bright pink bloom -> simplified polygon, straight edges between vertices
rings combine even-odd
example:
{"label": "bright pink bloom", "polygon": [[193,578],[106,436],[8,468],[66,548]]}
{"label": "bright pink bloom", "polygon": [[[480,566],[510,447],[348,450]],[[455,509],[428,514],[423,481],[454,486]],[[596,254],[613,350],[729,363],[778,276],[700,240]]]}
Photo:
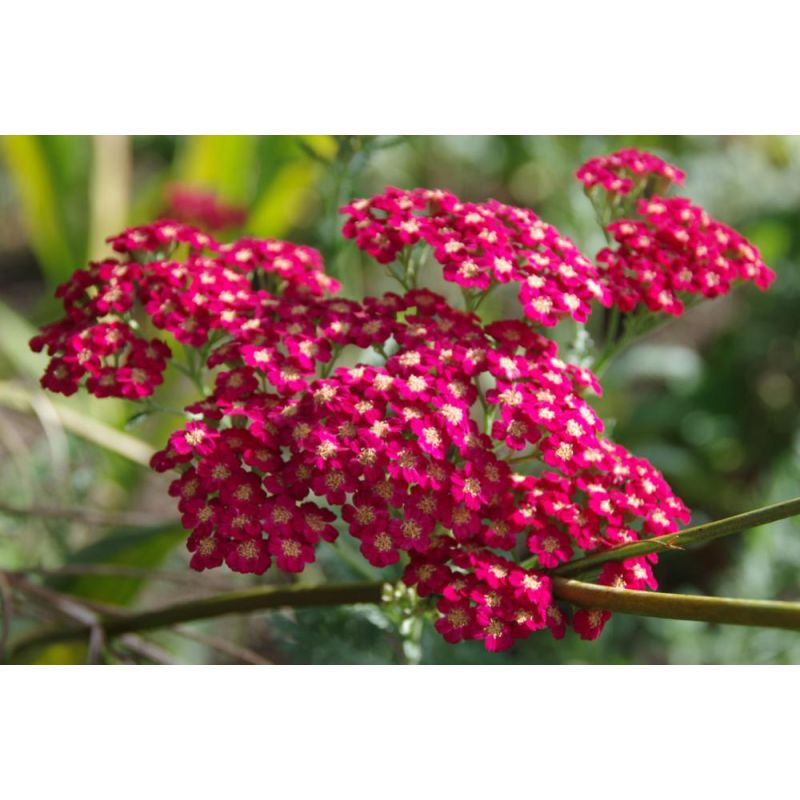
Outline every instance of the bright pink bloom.
{"label": "bright pink bloom", "polygon": [[588,191],[597,186],[612,195],[626,195],[637,189],[644,192],[649,187],[658,188],[661,192],[672,183],[682,183],[685,177],[684,173],[676,167],[664,161],[655,155],[632,148],[627,148],[609,155],[592,158],[577,170],[576,176]]}

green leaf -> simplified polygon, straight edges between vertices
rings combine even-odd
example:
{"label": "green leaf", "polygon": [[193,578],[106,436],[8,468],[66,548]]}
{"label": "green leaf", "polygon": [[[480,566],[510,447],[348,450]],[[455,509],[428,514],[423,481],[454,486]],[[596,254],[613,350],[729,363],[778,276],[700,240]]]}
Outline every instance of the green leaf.
{"label": "green leaf", "polygon": [[310,191],[316,180],[317,170],[315,164],[307,160],[287,164],[281,169],[257,201],[246,223],[247,230],[256,236],[273,237],[285,237],[297,221],[308,200]]}
{"label": "green leaf", "polygon": [[248,136],[221,136],[203,135],[188,137],[183,140],[179,164],[175,178],[182,183],[214,191],[223,199],[230,202],[247,203],[258,179],[255,156],[258,137]]}
{"label": "green leaf", "polygon": [[49,282],[53,286],[64,281],[72,271],[84,262],[85,232],[70,226],[66,211],[75,205],[78,199],[85,201],[85,196],[75,178],[67,173],[67,165],[79,149],[87,145],[78,137],[59,137],[61,141],[46,141],[51,137],[31,136],[4,136],[1,141],[3,154],[19,196],[24,224],[30,244]]}
{"label": "green leaf", "polygon": [[[68,561],[67,565],[118,565],[141,568],[155,568],[160,566],[169,554],[186,537],[186,532],[174,523],[145,529],[122,529],[74,553]],[[93,575],[76,577],[53,577],[47,582],[51,587],[62,592],[98,602],[124,606],[130,604],[145,585],[146,579],[140,577]]]}

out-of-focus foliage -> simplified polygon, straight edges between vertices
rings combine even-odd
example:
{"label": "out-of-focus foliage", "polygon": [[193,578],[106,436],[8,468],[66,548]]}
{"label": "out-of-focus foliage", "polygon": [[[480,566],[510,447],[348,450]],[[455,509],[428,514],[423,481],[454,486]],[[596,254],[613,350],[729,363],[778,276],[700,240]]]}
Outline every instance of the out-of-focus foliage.
{"label": "out-of-focus foliage", "polygon": [[[106,603],[147,605],[249,584],[244,577],[189,575],[164,481],[86,433],[97,422],[120,428],[133,410],[120,402],[98,402],[81,395],[64,401],[75,417],[71,426],[55,411],[55,400],[35,390],[41,361],[24,346],[33,329],[52,315],[54,287],[95,252],[104,192],[116,193],[125,225],[147,221],[164,210],[166,188],[177,183],[215,192],[221,199],[248,209],[242,233],[291,239],[321,247],[351,296],[390,289],[381,270],[336,236],[336,204],[351,195],[366,195],[389,185],[443,187],[474,201],[492,197],[531,207],[593,255],[604,240],[573,172],[587,157],[630,145],[653,150],[688,172],[685,193],[754,241],[779,277],[767,295],[748,288],[692,310],[629,350],[609,369],[599,409],[623,444],[654,462],[691,507],[698,522],[800,494],[800,139],[792,137],[323,137],[136,137],[115,143],[111,160],[99,158],[101,143],[92,138],[20,136],[0,141],[0,483],[0,569],[102,563],[172,572],[181,579],[87,576],[48,581],[51,589]],[[800,640],[792,633],[615,616],[598,642],[583,642],[572,636],[557,644],[541,633],[501,656],[489,655],[477,644],[451,646],[399,610],[364,607],[267,613],[247,620],[217,620],[194,628],[248,647],[272,662],[333,663],[501,663],[796,662],[800,659]],[[783,599],[800,599],[800,528],[786,520],[694,551],[664,555],[656,573],[665,590]],[[160,632],[149,637],[179,660],[210,661],[235,658],[209,645]],[[313,581],[366,578],[339,543],[307,575]],[[108,516],[138,514],[140,526],[100,524],[90,515],[52,516],[36,511],[101,509]],[[128,433],[156,446],[176,419],[147,419]],[[86,647],[57,646],[38,654],[41,661],[85,660]],[[40,607],[21,609],[17,627],[48,616]],[[514,294],[497,294],[484,313],[496,316]],[[173,382],[169,390],[187,393],[187,387]],[[21,390],[33,399],[20,405]]]}

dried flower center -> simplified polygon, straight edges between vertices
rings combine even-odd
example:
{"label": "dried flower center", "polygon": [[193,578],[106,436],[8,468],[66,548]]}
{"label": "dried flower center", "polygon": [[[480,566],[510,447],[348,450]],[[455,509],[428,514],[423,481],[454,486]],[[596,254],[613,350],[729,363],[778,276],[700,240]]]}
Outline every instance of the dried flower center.
{"label": "dried flower center", "polygon": [[326,487],[334,491],[340,489],[345,482],[345,475],[340,471],[333,471],[326,476],[325,481]]}
{"label": "dried flower center", "polygon": [[283,553],[286,557],[295,558],[301,555],[301,546],[295,540],[284,540],[281,545]]}
{"label": "dried flower center", "polygon": [[253,491],[251,487],[247,485],[240,485],[234,493],[234,497],[238,500],[245,501],[250,500],[253,494]]}
{"label": "dried flower center", "polygon": [[565,442],[560,444],[558,448],[555,450],[555,454],[560,460],[567,461],[572,458],[573,454],[573,448],[571,444]]}
{"label": "dried flower center", "polygon": [[423,438],[428,445],[438,448],[442,442],[440,435],[436,428],[430,427],[423,429]]}
{"label": "dried flower center", "polygon": [[374,509],[369,506],[363,506],[359,507],[356,507],[355,518],[359,524],[366,525],[371,523],[375,520],[376,516]]}
{"label": "dried flower center", "polygon": [[200,540],[198,546],[198,551],[201,555],[206,556],[210,555],[217,549],[216,540],[210,536],[209,537],[205,537]]}
{"label": "dried flower center", "polygon": [[215,480],[225,480],[230,477],[231,472],[227,465],[223,464],[216,464],[212,469],[212,478]]}
{"label": "dried flower center", "polygon": [[338,449],[334,442],[327,440],[319,444],[316,449],[317,455],[324,460],[326,460],[334,455]]}
{"label": "dried flower center", "polygon": [[393,543],[390,536],[387,533],[383,532],[376,536],[375,541],[375,548],[380,552],[389,552],[393,547]]}
{"label": "dried flower center", "polygon": [[444,404],[439,411],[439,412],[445,419],[453,425],[459,425],[463,420],[464,414],[462,409],[456,406],[449,404]]}
{"label": "dried flower center", "polygon": [[460,629],[468,625],[470,620],[468,613],[463,608],[455,608],[447,613],[446,618],[449,624],[454,628]]}
{"label": "dried flower center", "polygon": [[247,540],[241,543],[240,543],[237,549],[238,554],[244,558],[251,560],[257,558],[260,553],[256,544],[253,540]]}
{"label": "dried flower center", "polygon": [[292,518],[292,514],[289,509],[282,506],[279,506],[272,510],[271,518],[274,523],[279,524],[284,524],[289,522]]}
{"label": "dried flower center", "polygon": [[414,520],[405,520],[401,526],[401,530],[404,536],[409,539],[415,540],[421,536],[422,531],[419,525]]}

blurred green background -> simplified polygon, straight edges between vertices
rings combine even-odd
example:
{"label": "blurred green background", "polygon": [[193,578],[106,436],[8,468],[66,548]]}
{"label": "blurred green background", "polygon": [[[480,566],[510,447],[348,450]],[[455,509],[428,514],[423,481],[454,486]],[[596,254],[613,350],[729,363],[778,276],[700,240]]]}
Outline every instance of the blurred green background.
{"label": "blurred green background", "polygon": [[[89,259],[110,253],[103,239],[127,225],[148,222],[164,211],[167,190],[176,184],[214,192],[219,199],[248,210],[240,232],[319,246],[351,297],[390,289],[381,270],[340,237],[337,207],[351,197],[381,191],[386,185],[443,187],[473,201],[492,197],[532,208],[593,256],[604,240],[574,172],[586,158],[628,145],[652,150],[688,173],[684,193],[753,240],[779,277],[766,295],[748,287],[696,308],[624,353],[605,375],[606,394],[595,404],[621,443],[654,462],[693,511],[694,523],[799,495],[800,457],[800,137],[534,137],[512,136],[420,137],[57,137],[19,136],[0,138],[0,570],[70,567],[77,574],[44,580],[44,591],[76,595],[94,603],[143,607],[252,583],[245,575],[190,573],[165,480],[146,469],[147,443],[160,445],[175,419],[149,420],[123,431],[133,409],[121,401],[47,396],[37,388],[44,361],[26,347],[36,326],[58,315],[53,289]],[[791,663],[800,662],[800,637],[793,633],[615,616],[598,642],[582,642],[572,635],[557,643],[541,632],[502,656],[487,655],[480,644],[445,645],[428,626],[413,638],[393,613],[370,607],[274,612],[184,626],[180,631],[151,633],[108,657],[114,660],[214,663],[257,659],[281,663]],[[800,529],[790,519],[692,551],[665,555],[656,571],[662,589],[757,598],[800,599]],[[361,578],[359,570],[324,546],[306,578],[313,581]],[[46,599],[17,602],[13,633],[52,618],[55,612]],[[64,645],[40,650],[37,661],[84,661],[85,647]],[[510,292],[487,304],[486,315],[514,314],[514,296]],[[113,576],[96,565],[118,565]],[[166,391],[189,393],[177,382]]]}

